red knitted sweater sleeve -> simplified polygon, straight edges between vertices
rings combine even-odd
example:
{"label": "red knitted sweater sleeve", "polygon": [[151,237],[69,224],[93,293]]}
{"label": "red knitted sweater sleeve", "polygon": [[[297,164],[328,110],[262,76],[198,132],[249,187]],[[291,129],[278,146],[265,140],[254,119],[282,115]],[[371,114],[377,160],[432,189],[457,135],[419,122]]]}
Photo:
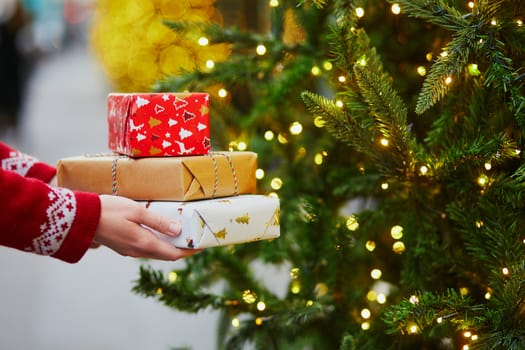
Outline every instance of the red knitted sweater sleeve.
{"label": "red knitted sweater sleeve", "polygon": [[100,200],[97,194],[81,192],[76,192],[62,188],[52,187],[46,184],[55,174],[55,169],[11,148],[4,144],[0,143],[0,191],[2,195],[0,201],[0,245],[43,255],[48,255],[67,262],[73,263],[79,261],[91,244],[97,227],[100,215]]}

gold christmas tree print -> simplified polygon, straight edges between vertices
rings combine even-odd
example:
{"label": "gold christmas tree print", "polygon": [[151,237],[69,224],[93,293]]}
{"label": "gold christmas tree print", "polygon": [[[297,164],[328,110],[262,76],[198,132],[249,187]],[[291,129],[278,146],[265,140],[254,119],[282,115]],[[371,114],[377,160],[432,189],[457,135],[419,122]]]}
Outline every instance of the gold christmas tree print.
{"label": "gold christmas tree print", "polygon": [[149,151],[151,155],[155,155],[161,153],[162,150],[158,148],[152,146]]}
{"label": "gold christmas tree print", "polygon": [[236,218],[235,221],[240,224],[249,224],[249,222],[250,218],[249,213],[247,213],[243,215]]}
{"label": "gold christmas tree print", "polygon": [[225,239],[227,234],[227,232],[225,228],[222,229],[214,233],[214,236],[219,239]]}
{"label": "gold christmas tree print", "polygon": [[150,117],[148,122],[150,127],[151,128],[152,128],[161,124],[162,123],[161,120],[157,119],[153,117]]}

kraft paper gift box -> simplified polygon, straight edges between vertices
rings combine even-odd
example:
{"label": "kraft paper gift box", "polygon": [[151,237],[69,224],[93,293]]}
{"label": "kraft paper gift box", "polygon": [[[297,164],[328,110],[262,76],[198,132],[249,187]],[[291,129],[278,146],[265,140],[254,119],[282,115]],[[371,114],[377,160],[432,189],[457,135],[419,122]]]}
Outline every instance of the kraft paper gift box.
{"label": "kraft paper gift box", "polygon": [[257,185],[255,175],[257,164],[257,154],[253,152],[236,151],[232,152],[213,152],[203,156],[130,158],[125,156],[111,155],[87,155],[60,159],[57,164],[57,185],[75,190],[91,192],[102,194],[116,194],[136,200],[166,200],[185,201],[228,196],[257,193]]}
{"label": "kraft paper gift box", "polygon": [[156,157],[190,155],[203,155],[210,152],[209,107],[209,94],[197,92],[190,93],[110,93],[107,97],[108,144],[110,150],[133,157],[145,157],[152,156]]}
{"label": "kraft paper gift box", "polygon": [[240,195],[240,196],[185,202],[161,201],[141,202],[150,210],[171,219],[177,220],[182,223],[182,231],[180,235],[175,237],[166,235],[153,230],[159,237],[177,247],[198,249],[272,239],[280,236],[279,216],[280,212],[279,198],[262,195]]}

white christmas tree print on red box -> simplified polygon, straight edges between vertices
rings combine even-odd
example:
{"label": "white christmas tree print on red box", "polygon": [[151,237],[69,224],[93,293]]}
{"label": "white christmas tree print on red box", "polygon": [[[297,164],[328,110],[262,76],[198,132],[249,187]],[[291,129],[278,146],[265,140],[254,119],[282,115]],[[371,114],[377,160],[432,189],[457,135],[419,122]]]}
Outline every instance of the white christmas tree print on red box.
{"label": "white christmas tree print on red box", "polygon": [[210,149],[209,113],[209,94],[196,92],[192,93],[114,93],[108,94],[108,114],[109,148],[113,151],[133,157],[201,155],[208,154]]}

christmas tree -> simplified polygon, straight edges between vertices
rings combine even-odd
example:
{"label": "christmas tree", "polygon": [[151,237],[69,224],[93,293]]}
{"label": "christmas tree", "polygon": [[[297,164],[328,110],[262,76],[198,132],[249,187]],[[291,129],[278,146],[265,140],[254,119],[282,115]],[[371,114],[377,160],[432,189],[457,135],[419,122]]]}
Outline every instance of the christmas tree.
{"label": "christmas tree", "polygon": [[[262,2],[216,1],[224,14],[224,25],[166,21],[166,25],[178,33],[198,33],[210,44],[229,44],[232,53],[222,62],[207,61],[205,68],[160,79],[155,91],[209,91],[212,95],[212,137],[215,149],[251,150],[259,154],[259,191],[279,196],[281,204],[281,237],[274,240],[206,250],[187,259],[186,267],[166,273],[143,265],[133,291],[182,311],[218,310],[222,313],[218,349],[240,349],[248,344],[260,349],[525,349],[525,165],[522,154],[525,123],[523,77],[525,37],[525,3],[515,0],[456,1],[452,0],[363,1],[335,0],[299,1],[275,0]],[[279,297],[258,276],[254,263],[289,267],[288,293]],[[231,21],[240,16],[247,21]],[[212,292],[218,284],[222,292]]]}

